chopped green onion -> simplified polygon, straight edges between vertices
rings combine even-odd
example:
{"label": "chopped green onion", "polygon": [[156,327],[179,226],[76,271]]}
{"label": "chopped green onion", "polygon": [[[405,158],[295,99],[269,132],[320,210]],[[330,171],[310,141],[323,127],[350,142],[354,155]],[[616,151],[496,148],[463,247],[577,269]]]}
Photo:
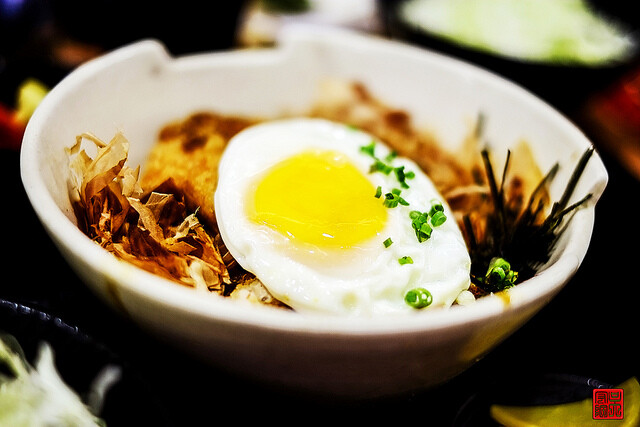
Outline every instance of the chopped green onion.
{"label": "chopped green onion", "polygon": [[415,177],[415,173],[411,171],[404,172],[404,166],[394,167],[389,164],[397,157],[397,152],[392,151],[382,160],[376,157],[375,152],[375,142],[373,139],[370,144],[360,147],[360,151],[366,154],[374,159],[374,163],[370,166],[369,173],[380,172],[388,176],[393,170],[402,188],[409,188],[409,186],[406,182],[407,179],[412,179]]}
{"label": "chopped green onion", "polygon": [[411,290],[406,293],[404,298],[406,303],[412,307],[418,309],[424,308],[432,304],[433,298],[430,292],[424,288],[419,287]]}
{"label": "chopped green onion", "polygon": [[390,166],[383,162],[376,158],[374,162],[370,167],[369,173],[377,172],[381,172],[386,175],[388,175],[393,171],[393,167]]}
{"label": "chopped green onion", "polygon": [[400,258],[399,257],[398,261],[401,265],[412,264],[413,264],[413,259],[409,256],[404,256]]}
{"label": "chopped green onion", "polygon": [[375,157],[375,141],[372,140],[368,145],[360,147],[361,152],[367,154],[372,157]]}
{"label": "chopped green onion", "polygon": [[491,259],[485,276],[483,282],[486,287],[492,291],[500,291],[514,286],[518,276],[518,272],[511,270],[511,264],[503,258],[495,257]]}
{"label": "chopped green onion", "polygon": [[387,238],[383,243],[385,247],[386,248],[390,247],[393,243],[392,239],[391,238]]}
{"label": "chopped green onion", "polygon": [[431,226],[426,222],[420,226],[420,230],[419,230],[422,234],[428,238],[430,237],[433,230]]}
{"label": "chopped green onion", "polygon": [[443,212],[444,210],[442,203],[437,200],[433,200],[432,203],[431,208],[429,212],[429,215],[433,216],[436,212]]}
{"label": "chopped green onion", "polygon": [[415,178],[415,173],[412,171],[406,171],[405,173],[405,166],[398,166],[400,167],[395,167],[394,170],[396,177],[400,184],[404,189],[409,188],[409,186],[406,180]]}
{"label": "chopped green onion", "polygon": [[428,214],[419,212],[414,210],[415,211],[411,211],[409,215],[412,221],[412,227],[414,230],[417,238],[419,242],[423,242],[429,239],[431,235],[432,228],[428,225]]}
{"label": "chopped green onion", "polygon": [[382,190],[381,186],[378,186],[376,190],[375,196],[376,198],[380,198],[382,194]]}
{"label": "chopped green onion", "polygon": [[393,151],[392,151],[385,157],[385,161],[390,162],[397,157],[397,152]]}
{"label": "chopped green onion", "polygon": [[431,224],[435,227],[442,225],[446,220],[447,218],[445,214],[441,211],[436,211],[431,217]]}
{"label": "chopped green onion", "polygon": [[[428,214],[418,211],[411,211],[409,215],[412,222],[412,228],[415,230],[416,236],[419,242],[424,242],[430,238],[432,230],[432,226],[436,227],[441,225],[445,222],[447,218],[443,211],[444,208],[440,202],[434,201]],[[430,221],[431,225],[428,224]]]}
{"label": "chopped green onion", "polygon": [[383,202],[383,205],[388,208],[393,208],[397,207],[398,204],[397,197],[391,193],[385,193],[385,198]]}
{"label": "chopped green onion", "polygon": [[406,175],[404,171],[405,166],[395,167],[394,169],[396,177],[400,184],[403,188],[409,188],[409,186],[406,182]]}
{"label": "chopped green onion", "polygon": [[408,206],[409,204],[404,198],[400,197],[401,191],[395,187],[392,191],[385,194],[385,198],[383,202],[383,206],[390,208],[395,208],[400,204],[404,206]]}

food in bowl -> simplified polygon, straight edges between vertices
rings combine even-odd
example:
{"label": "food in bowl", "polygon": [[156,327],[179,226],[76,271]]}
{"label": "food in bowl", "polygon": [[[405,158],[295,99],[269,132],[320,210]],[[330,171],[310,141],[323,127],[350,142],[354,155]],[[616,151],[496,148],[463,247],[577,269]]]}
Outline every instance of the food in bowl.
{"label": "food in bowl", "polygon": [[517,0],[486,1],[470,0],[405,0],[399,4],[398,14],[401,21],[415,30],[444,39],[463,46],[496,55],[534,63],[551,63],[561,65],[575,65],[595,67],[606,66],[628,60],[638,48],[635,34],[623,25],[595,10],[586,0]]}
{"label": "food in bowl", "polygon": [[[445,221],[450,211],[428,177],[409,159],[393,156],[387,146],[367,133],[326,119],[295,119],[270,121],[245,130],[232,138],[220,162],[218,185],[215,194],[216,215],[221,236],[227,248],[242,267],[255,274],[275,298],[300,312],[305,311],[360,315],[379,315],[414,311],[416,304],[435,307],[450,306],[469,285],[470,260],[461,231],[454,221]],[[407,303],[417,292],[425,297],[422,303]],[[418,217],[413,221],[412,215],[425,216],[418,226]]]}
{"label": "food in bowl", "polygon": [[[575,182],[569,184],[566,196],[544,217],[549,201],[545,186],[553,177],[555,167],[546,176],[540,172],[525,142],[514,146],[514,159],[528,166],[507,177],[508,154],[501,182],[496,180],[488,151],[480,150],[482,119],[470,127],[466,143],[457,152],[446,151],[430,133],[415,128],[409,115],[378,100],[361,83],[333,80],[325,82],[316,103],[303,116],[268,118],[229,116],[211,111],[196,113],[163,127],[146,163],[133,169],[126,166],[128,141],[119,133],[107,144],[91,134],[81,134],[70,151],[73,176],[71,197],[80,228],[96,242],[120,258],[186,285],[231,298],[242,298],[295,311],[369,316],[420,312],[470,302],[489,293],[499,292],[531,277],[550,257],[563,219],[588,199],[566,206]],[[87,138],[100,149],[93,160],[81,147]],[[513,240],[523,238],[537,250],[521,253],[524,245]],[[575,174],[576,181],[589,156],[589,149]],[[534,195],[527,206],[524,195]]]}

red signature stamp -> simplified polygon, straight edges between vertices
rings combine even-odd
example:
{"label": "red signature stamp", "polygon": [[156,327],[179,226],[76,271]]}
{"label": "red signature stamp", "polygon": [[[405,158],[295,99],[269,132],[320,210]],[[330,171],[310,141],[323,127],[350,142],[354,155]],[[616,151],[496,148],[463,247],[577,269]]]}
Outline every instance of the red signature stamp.
{"label": "red signature stamp", "polygon": [[622,388],[615,388],[611,389],[593,389],[593,401],[592,416],[594,420],[605,420],[607,419],[620,420],[624,418],[624,393]]}

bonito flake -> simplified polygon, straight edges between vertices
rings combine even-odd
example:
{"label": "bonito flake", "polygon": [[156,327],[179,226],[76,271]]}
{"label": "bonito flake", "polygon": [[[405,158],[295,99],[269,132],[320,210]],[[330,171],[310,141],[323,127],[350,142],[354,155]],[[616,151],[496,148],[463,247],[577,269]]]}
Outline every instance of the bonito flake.
{"label": "bonito flake", "polygon": [[[70,198],[80,229],[98,244],[119,258],[155,274],[171,279],[187,286],[223,294],[231,280],[215,239],[198,220],[197,211],[188,213],[183,198],[169,179],[150,191],[143,191],[138,182],[139,167],[134,169],[126,166],[130,142],[119,131],[108,144],[88,132],[77,136],[75,145],[67,149],[70,170],[69,189]],[[97,154],[92,158],[83,148],[85,140],[97,146]]]}

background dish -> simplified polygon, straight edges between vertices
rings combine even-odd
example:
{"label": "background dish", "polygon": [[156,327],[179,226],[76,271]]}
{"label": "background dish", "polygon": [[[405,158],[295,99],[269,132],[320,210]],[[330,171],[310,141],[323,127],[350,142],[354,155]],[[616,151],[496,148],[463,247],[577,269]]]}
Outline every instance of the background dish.
{"label": "background dish", "polygon": [[[635,68],[639,61],[637,44],[638,22],[625,5],[599,1],[588,1],[584,3],[599,16],[603,15],[608,22],[612,22],[635,39],[636,46],[624,59],[599,65],[562,64],[544,60],[528,60],[509,55],[476,48],[443,36],[436,31],[429,31],[427,26],[421,30],[402,16],[402,9],[410,0],[386,0],[380,3],[384,6],[385,28],[390,37],[450,55],[490,70],[527,88],[566,114],[573,114],[585,102],[590,92],[606,90],[615,81]],[[495,22],[495,28],[506,28],[507,22],[503,23]],[[541,27],[541,32],[546,30]]]}
{"label": "background dish", "polygon": [[[347,397],[369,397],[400,393],[441,383],[465,370],[523,324],[555,296],[577,269],[587,250],[594,221],[593,206],[578,213],[560,247],[560,256],[544,273],[511,291],[508,305],[503,298],[489,297],[468,308],[432,313],[422,318],[346,322],[340,319],[242,307],[214,298],[202,298],[188,290],[117,261],[90,241],[75,227],[66,194],[64,147],[73,143],[75,135],[88,130],[107,140],[120,128],[133,143],[129,162],[140,164],[162,124],[202,108],[264,116],[305,109],[320,78],[327,76],[359,79],[380,98],[411,113],[416,123],[432,124],[444,145],[457,145],[480,110],[489,118],[485,133],[497,152],[525,136],[531,143],[543,171],[558,159],[564,164],[573,160],[590,144],[582,133],[553,109],[515,85],[466,64],[419,49],[348,32],[293,27],[282,33],[279,46],[272,50],[229,52],[171,59],[157,42],[148,41],[128,46],[80,67],[51,91],[30,120],[23,143],[22,175],[25,188],[36,212],[50,236],[81,278],[101,297],[143,327],[195,355],[244,376],[309,392]],[[596,201],[607,182],[607,172],[597,156],[590,163],[576,193],[594,192]],[[564,167],[556,182],[565,182],[571,167]],[[552,188],[555,198],[561,189]]]}
{"label": "background dish", "polygon": [[106,346],[76,326],[68,323],[59,317],[20,303],[0,299],[0,333],[7,334],[15,338],[23,351],[29,363],[33,364],[40,344],[46,342],[51,346],[57,370],[64,382],[74,390],[81,399],[85,399],[91,383],[105,366],[114,366],[120,368],[120,377],[107,391],[102,410],[98,415],[110,425],[124,425],[128,423],[138,424],[167,425],[167,419],[155,393],[127,362]]}

